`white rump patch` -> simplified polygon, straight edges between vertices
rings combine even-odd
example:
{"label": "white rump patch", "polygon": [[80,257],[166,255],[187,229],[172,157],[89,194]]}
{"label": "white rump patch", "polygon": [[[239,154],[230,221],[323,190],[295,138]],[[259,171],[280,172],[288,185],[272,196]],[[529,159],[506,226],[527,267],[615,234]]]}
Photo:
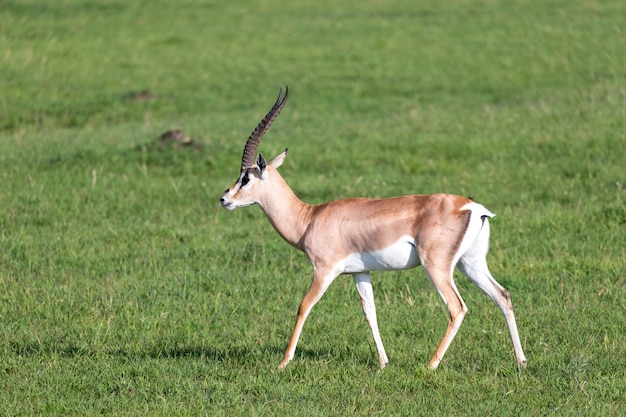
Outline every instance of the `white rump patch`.
{"label": "white rump patch", "polygon": [[418,255],[416,249],[415,240],[412,236],[405,235],[395,243],[385,248],[376,251],[361,253],[353,253],[346,257],[342,262],[344,262],[343,273],[355,273],[367,271],[374,271],[378,270],[383,271],[403,270],[415,267],[420,264]]}
{"label": "white rump patch", "polygon": [[461,208],[462,211],[469,210],[473,212],[474,213],[479,215],[479,217],[486,216],[490,218],[496,217],[495,216],[495,214],[490,211],[480,204],[472,201],[472,202],[466,204],[462,207]]}
{"label": "white rump patch", "polygon": [[470,210],[472,213],[469,224],[454,260],[454,266],[458,262],[461,257],[465,255],[470,248],[479,249],[485,254],[487,253],[489,244],[489,221],[483,217],[491,218],[496,215],[477,202],[471,202],[463,206],[460,210]]}

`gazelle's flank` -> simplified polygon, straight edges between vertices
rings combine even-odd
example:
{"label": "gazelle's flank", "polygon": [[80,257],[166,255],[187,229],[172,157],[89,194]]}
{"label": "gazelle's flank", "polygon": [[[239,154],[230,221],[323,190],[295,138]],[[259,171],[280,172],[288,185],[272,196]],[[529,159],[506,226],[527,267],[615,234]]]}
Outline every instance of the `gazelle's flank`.
{"label": "gazelle's flank", "polygon": [[489,241],[489,219],[495,215],[481,205],[467,198],[450,194],[412,195],[383,199],[351,198],[314,206],[302,202],[292,191],[276,169],[285,161],[287,149],[267,163],[261,153],[255,158],[257,147],[262,137],[285,104],[289,92],[285,88],[285,96],[280,92],[276,103],[251,134],[244,148],[239,179],[221,195],[221,206],[230,210],[255,204],[259,205],[273,226],[283,239],[306,254],[313,266],[312,284],[300,304],[293,333],[279,367],[283,368],[293,359],[297,343],[308,314],[336,277],[341,274],[352,274],[360,296],[365,316],[373,334],[381,368],[388,364],[388,359],[379,334],[370,271],[402,270],[422,265],[449,310],[449,325],[429,364],[432,369],[437,368],[451,342],[459,329],[467,310],[453,280],[453,270],[455,266],[496,302],[506,320],[518,364],[523,365],[526,361],[519,337],[509,292],[498,283],[489,272],[486,260]]}

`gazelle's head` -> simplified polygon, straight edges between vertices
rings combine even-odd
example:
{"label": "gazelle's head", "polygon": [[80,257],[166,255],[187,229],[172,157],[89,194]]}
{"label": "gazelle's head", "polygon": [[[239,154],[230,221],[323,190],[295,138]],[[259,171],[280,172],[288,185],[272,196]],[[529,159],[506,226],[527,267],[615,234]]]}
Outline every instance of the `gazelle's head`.
{"label": "gazelle's head", "polygon": [[245,207],[259,202],[261,197],[264,192],[263,182],[268,179],[271,171],[279,167],[283,162],[287,153],[287,149],[267,163],[262,154],[255,155],[259,143],[265,133],[284,106],[288,96],[288,88],[286,87],[284,97],[280,89],[278,97],[272,108],[254,130],[248,139],[244,148],[240,173],[240,175],[236,182],[222,194],[220,202],[223,207],[230,210],[240,207]]}

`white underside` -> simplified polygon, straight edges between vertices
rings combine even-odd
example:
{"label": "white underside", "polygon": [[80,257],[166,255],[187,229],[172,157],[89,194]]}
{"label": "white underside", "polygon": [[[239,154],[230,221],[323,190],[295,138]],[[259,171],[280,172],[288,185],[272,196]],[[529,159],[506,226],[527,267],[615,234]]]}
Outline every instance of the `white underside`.
{"label": "white underside", "polygon": [[344,265],[342,269],[344,273],[354,273],[379,270],[381,271],[402,270],[415,267],[420,264],[418,255],[415,246],[415,240],[412,236],[405,235],[395,243],[388,247],[377,251],[362,253],[352,253],[343,260]]}

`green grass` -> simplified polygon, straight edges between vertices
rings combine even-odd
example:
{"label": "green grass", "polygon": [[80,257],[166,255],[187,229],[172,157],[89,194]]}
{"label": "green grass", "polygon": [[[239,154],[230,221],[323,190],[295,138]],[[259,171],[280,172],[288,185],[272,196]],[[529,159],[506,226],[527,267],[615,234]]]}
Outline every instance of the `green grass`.
{"label": "green grass", "polygon": [[[626,407],[626,284],[625,127],[626,123],[626,7],[622,1],[426,1],[205,2],[23,1],[1,3],[0,51],[0,415],[446,415],[622,415]],[[305,257],[281,241],[257,207],[227,212],[219,207],[219,194],[236,179],[244,141],[286,83],[291,99],[259,148],[269,158],[288,146],[291,152],[281,171],[298,195],[311,204],[353,195],[383,197],[409,193],[447,192],[473,196],[495,213],[489,262],[495,277],[511,291],[528,367],[518,372],[503,319],[494,303],[460,275],[457,283],[471,311],[437,372],[426,366],[446,327],[446,309],[421,270],[373,274],[381,332],[391,364],[379,373],[373,341],[350,277],[339,277],[309,316],[294,360],[283,372],[276,369],[288,340],[299,302],[310,282],[311,270]],[[182,126],[201,148],[160,149],[156,140],[163,131]]]}

